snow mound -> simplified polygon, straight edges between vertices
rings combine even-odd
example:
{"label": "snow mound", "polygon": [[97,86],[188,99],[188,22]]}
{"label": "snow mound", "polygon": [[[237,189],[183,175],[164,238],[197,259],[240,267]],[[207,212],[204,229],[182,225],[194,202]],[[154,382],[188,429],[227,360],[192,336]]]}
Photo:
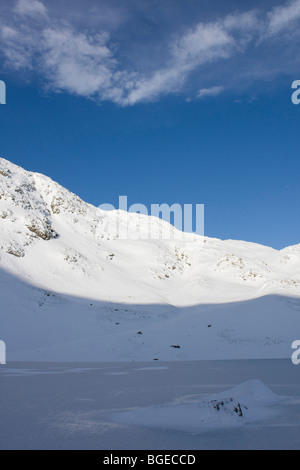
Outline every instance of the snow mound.
{"label": "snow mound", "polygon": [[235,427],[252,424],[276,416],[279,412],[278,405],[284,401],[284,398],[276,395],[259,380],[250,380],[242,384],[222,393],[195,400],[189,402],[183,401],[161,406],[137,409],[121,413],[115,416],[115,420],[124,424],[164,428],[192,432],[201,432],[213,429],[218,429]]}

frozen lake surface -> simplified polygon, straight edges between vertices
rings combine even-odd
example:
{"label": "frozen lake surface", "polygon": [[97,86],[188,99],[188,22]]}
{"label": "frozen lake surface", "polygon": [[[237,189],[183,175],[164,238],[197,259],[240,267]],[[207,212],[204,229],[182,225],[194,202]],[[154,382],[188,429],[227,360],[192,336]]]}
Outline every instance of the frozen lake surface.
{"label": "frozen lake surface", "polygon": [[[184,361],[177,362],[85,363],[12,363],[0,367],[0,449],[103,449],[107,450],[236,449],[300,449],[300,368],[293,365],[291,360]],[[238,407],[243,413],[243,418],[236,412]]]}

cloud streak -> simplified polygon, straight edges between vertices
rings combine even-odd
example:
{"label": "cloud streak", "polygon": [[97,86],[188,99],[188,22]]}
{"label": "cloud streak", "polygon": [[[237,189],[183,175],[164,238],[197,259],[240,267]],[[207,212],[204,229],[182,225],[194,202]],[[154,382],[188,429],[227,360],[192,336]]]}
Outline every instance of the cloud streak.
{"label": "cloud streak", "polygon": [[43,3],[41,1],[37,0],[18,0],[18,1],[14,10],[18,15],[25,16],[29,16],[34,17],[38,16],[46,17],[47,15],[47,9]]}
{"label": "cloud streak", "polygon": [[224,88],[223,86],[217,86],[209,88],[204,88],[200,90],[199,89],[198,98],[213,97],[217,96],[223,92]]}
{"label": "cloud streak", "polygon": [[[196,82],[198,91],[194,97],[216,96],[225,88],[211,79],[212,73],[205,75],[208,69],[214,67],[217,73],[218,67],[244,60],[246,64],[240,74],[246,76],[251,75],[247,69],[247,56],[250,52],[259,58],[260,77],[269,76],[269,70],[264,70],[261,59],[264,49],[276,38],[284,38],[284,47],[298,31],[300,20],[300,0],[286,2],[266,13],[262,12],[258,9],[242,13],[236,12],[209,22],[200,22],[178,34],[171,32],[165,43],[163,53],[165,58],[163,67],[160,60],[153,60],[152,68],[145,70],[141,67],[132,67],[130,60],[124,60],[124,56],[130,58],[131,44],[127,43],[124,48],[118,41],[118,31],[98,30],[79,27],[66,18],[59,18],[40,0],[18,0],[11,12],[0,23],[0,40],[3,63],[7,70],[25,70],[40,77],[49,90],[68,93],[102,101],[108,100],[122,106],[131,106],[137,103],[156,100],[164,95],[184,92],[191,78]],[[151,48],[151,43],[145,49],[145,55]],[[132,41],[134,45],[136,39],[133,34]]]}
{"label": "cloud streak", "polygon": [[289,31],[290,28],[297,27],[297,24],[300,18],[300,0],[293,0],[283,5],[275,8],[268,14],[268,24],[267,33],[270,35],[276,35],[283,31]]}

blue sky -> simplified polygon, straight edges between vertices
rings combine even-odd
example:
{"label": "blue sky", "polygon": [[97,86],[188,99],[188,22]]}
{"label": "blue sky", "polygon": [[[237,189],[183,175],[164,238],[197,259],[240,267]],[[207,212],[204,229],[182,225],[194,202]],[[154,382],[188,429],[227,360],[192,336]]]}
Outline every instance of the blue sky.
{"label": "blue sky", "polygon": [[261,243],[279,248],[300,242],[300,160],[299,141],[300,107],[291,103],[292,82],[300,78],[300,0],[287,1],[185,0],[142,1],[132,0],[70,0],[60,1],[18,0],[0,3],[0,78],[7,83],[7,104],[0,107],[1,156],[28,169],[44,173],[92,204],[110,203],[117,206],[119,195],[127,195],[129,204],[139,202],[148,206],[152,203],[205,204],[205,234],[212,237],[240,239]]}

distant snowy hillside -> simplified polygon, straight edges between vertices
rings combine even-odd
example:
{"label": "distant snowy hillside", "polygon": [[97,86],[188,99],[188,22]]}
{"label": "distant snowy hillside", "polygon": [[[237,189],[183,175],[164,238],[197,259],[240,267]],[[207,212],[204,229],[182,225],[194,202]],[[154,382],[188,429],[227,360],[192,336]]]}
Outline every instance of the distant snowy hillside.
{"label": "distant snowy hillside", "polygon": [[[148,359],[156,353],[164,358],[201,358],[210,354],[216,357],[222,356],[219,348],[228,347],[227,356],[266,357],[286,357],[289,353],[289,342],[294,340],[293,331],[300,330],[300,244],[280,251],[256,244],[241,241],[221,240],[180,233],[168,224],[156,218],[119,211],[105,212],[84,202],[78,197],[43,175],[26,171],[0,157],[0,279],[2,288],[0,295],[0,339],[6,340],[12,358],[73,360],[100,358],[111,359]],[[201,323],[218,317],[219,327],[207,325],[205,330],[199,334],[203,342],[201,349],[196,345],[192,333]],[[129,224],[132,240],[120,240],[115,232],[118,225],[126,228]],[[181,332],[187,335],[186,346],[178,348],[179,344],[167,344],[173,338],[183,342]],[[145,234],[150,229],[154,239],[139,239],[140,234]],[[171,233],[170,240],[162,239],[161,233]],[[134,331],[146,327],[151,334]],[[164,337],[168,348],[164,352]]]}

